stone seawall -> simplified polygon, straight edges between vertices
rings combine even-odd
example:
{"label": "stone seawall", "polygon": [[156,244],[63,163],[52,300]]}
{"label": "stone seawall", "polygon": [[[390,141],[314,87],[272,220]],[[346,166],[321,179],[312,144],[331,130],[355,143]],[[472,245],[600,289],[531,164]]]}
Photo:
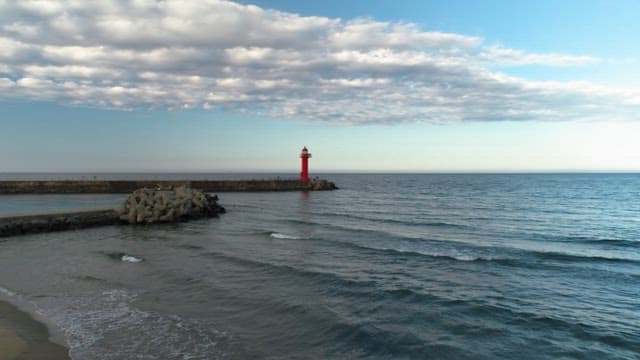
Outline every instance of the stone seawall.
{"label": "stone seawall", "polygon": [[0,237],[78,229],[99,226],[121,224],[131,224],[129,225],[180,222],[204,218],[216,217],[225,212],[225,208],[218,204],[218,197],[184,186],[161,190],[143,188],[135,191],[117,208],[90,211],[68,212],[0,217]]}
{"label": "stone seawall", "polygon": [[0,194],[66,194],[89,193],[130,193],[140,188],[165,188],[183,186],[189,187],[207,192],[247,192],[272,191],[331,190],[337,189],[334,183],[326,180],[314,180],[304,183],[297,180],[204,180],[195,181],[185,180],[178,181],[156,180],[138,180],[134,181],[120,180],[84,180],[80,181],[70,180],[62,181],[0,181]]}
{"label": "stone seawall", "polygon": [[57,231],[77,229],[107,225],[113,225],[118,223],[118,218],[116,212],[111,209],[106,210],[101,210],[78,212],[61,213],[0,217],[0,237],[4,237],[25,234]]}

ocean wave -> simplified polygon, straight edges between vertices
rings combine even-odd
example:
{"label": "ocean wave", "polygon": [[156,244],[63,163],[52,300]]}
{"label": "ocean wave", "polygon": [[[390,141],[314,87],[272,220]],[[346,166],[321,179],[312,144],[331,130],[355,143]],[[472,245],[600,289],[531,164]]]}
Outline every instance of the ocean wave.
{"label": "ocean wave", "polygon": [[[459,246],[469,247],[469,243],[465,241],[432,239],[418,236],[409,236],[389,233],[381,230],[349,227],[343,224],[327,224],[315,221],[314,224],[323,226],[324,228],[349,233],[352,241],[345,241],[330,239],[323,237],[313,239],[333,243],[342,246],[357,247],[362,249],[388,251],[393,251],[400,253],[437,258],[448,258],[452,260],[469,262],[486,261],[500,262],[507,265],[517,262],[522,265],[529,259],[534,259],[581,262],[597,261],[615,263],[639,263],[640,259],[636,258],[634,252],[627,256],[588,254],[581,254],[547,251],[540,249],[527,249],[519,248],[517,244],[498,248],[492,247],[480,247],[474,251],[483,251],[483,249],[498,249],[499,256],[481,254],[476,254],[473,250],[469,253],[443,250],[425,251],[419,248],[421,244],[430,244],[434,247],[450,247],[455,244]],[[584,236],[565,236],[545,234],[535,234],[535,238],[560,242],[580,242],[595,245],[607,245],[625,247],[635,247],[640,246],[640,241],[612,239],[603,239]],[[417,246],[408,248],[401,248],[395,245],[387,246],[373,246],[368,243],[371,237],[383,237],[387,244],[395,242],[407,242]],[[367,244],[356,239],[367,240]]]}
{"label": "ocean wave", "polygon": [[400,234],[379,229],[361,228],[341,224],[317,222],[317,221],[309,222],[311,221],[289,220],[285,220],[286,222],[296,224],[301,224],[319,226],[326,230],[333,230],[340,233],[335,236],[342,236],[344,232],[349,233],[350,237],[356,236],[368,239],[372,237],[378,238],[382,237],[388,240],[393,241],[429,242],[438,243],[445,243],[449,244],[459,241],[449,240],[440,240],[432,238],[429,238],[421,234],[416,234],[412,235],[406,234]]}
{"label": "ocean wave", "polygon": [[121,258],[122,261],[126,262],[130,262],[135,263],[141,262],[144,260],[141,258],[130,255],[123,255]]}
{"label": "ocean wave", "polygon": [[[174,359],[222,357],[230,348],[227,333],[212,328],[211,324],[181,317],[177,315],[164,315],[149,311],[144,311],[131,305],[138,295],[121,290],[108,290],[92,296],[69,298],[63,300],[51,298],[52,302],[43,308],[43,315],[47,316],[62,328],[67,337],[72,358],[83,359],[113,360],[127,358],[161,358]],[[118,341],[118,346],[114,348],[110,341]]]}
{"label": "ocean wave", "polygon": [[457,301],[458,305],[456,311],[460,313],[467,313],[473,317],[493,319],[502,323],[508,323],[522,328],[527,334],[533,329],[556,329],[556,331],[563,331],[571,334],[573,338],[578,338],[595,342],[600,342],[621,348],[632,349],[638,348],[633,326],[621,323],[614,329],[605,329],[596,318],[592,319],[576,318],[563,314],[554,314],[542,312],[534,312],[510,306],[493,304],[475,301]]}
{"label": "ocean wave", "polygon": [[[235,256],[218,252],[210,252],[202,255],[214,259],[218,262],[222,261],[234,263],[242,267],[248,267],[252,271],[273,276],[300,277],[307,284],[313,283],[331,296],[339,296],[360,301],[365,298],[369,301],[380,301],[384,302],[394,299],[403,298],[420,303],[438,301],[450,301],[451,299],[405,287],[394,281],[390,283],[384,279],[378,278],[351,278],[350,274],[338,273],[331,270],[326,270],[306,268],[301,268],[288,264],[281,264]],[[444,255],[433,255],[429,257],[436,257],[452,261],[490,261],[481,257],[467,257],[460,254],[459,259]],[[410,253],[412,255],[424,257],[424,254]],[[379,252],[389,252],[386,250],[375,249]],[[286,312],[294,309],[285,309]],[[388,250],[396,252],[396,250]]]}
{"label": "ocean wave", "polygon": [[640,241],[623,239],[618,239],[598,237],[582,235],[565,235],[555,234],[533,233],[521,233],[522,236],[528,239],[542,240],[563,243],[576,243],[608,246],[631,247],[635,248],[640,247]]}
{"label": "ocean wave", "polygon": [[3,295],[9,297],[15,297],[16,295],[15,293],[1,286],[0,287],[0,295]]}
{"label": "ocean wave", "polygon": [[123,252],[113,252],[111,253],[106,253],[105,255],[111,259],[115,260],[119,260],[124,262],[128,262],[135,263],[141,262],[145,259],[137,255],[128,254]]}
{"label": "ocean wave", "polygon": [[507,258],[501,258],[490,256],[468,254],[458,253],[434,252],[429,252],[417,250],[413,250],[392,248],[371,248],[374,249],[390,252],[395,252],[405,254],[409,254],[428,257],[445,259],[466,262],[496,261],[511,260]]}
{"label": "ocean wave", "polygon": [[[514,260],[513,258],[505,256],[496,256],[478,253],[479,254],[456,251],[439,250],[429,251],[417,249],[412,249],[384,246],[377,246],[348,241],[343,241],[325,238],[326,237],[313,237],[311,239],[357,250],[364,250],[369,251],[382,252],[387,254],[391,253],[424,257],[446,259],[465,262],[494,261],[504,261]],[[408,241],[412,244],[419,245],[428,242],[438,246],[451,245],[452,242],[445,241],[421,239],[397,237],[387,239],[387,243],[391,242],[394,240]],[[482,252],[484,248],[475,248],[469,251]]]}
{"label": "ocean wave", "polygon": [[[583,262],[596,261],[616,263],[639,263],[640,259],[633,257],[634,253],[627,257],[601,255],[566,253],[562,252],[546,251],[542,249],[537,250],[517,248],[517,244],[511,247],[475,247],[465,242],[452,240],[441,240],[409,237],[394,235],[389,235],[379,231],[363,229],[340,229],[346,230],[353,234],[374,235],[383,235],[387,244],[397,241],[407,242],[410,246],[405,248],[398,246],[377,246],[355,241],[343,241],[324,238],[314,238],[314,239],[349,247],[353,247],[368,250],[376,250],[436,258],[448,259],[457,261],[476,262],[486,261],[499,262],[506,265],[512,265],[515,261],[521,265],[529,259],[535,259]],[[433,245],[434,250],[419,249],[424,243]],[[457,249],[450,249],[452,245],[464,247],[464,252]],[[498,255],[485,253],[492,250]],[[446,249],[437,249],[442,247]]]}
{"label": "ocean wave", "polygon": [[283,233],[272,232],[268,235],[271,237],[277,239],[290,239],[294,240],[303,239],[303,237],[285,234]]}
{"label": "ocean wave", "polygon": [[351,343],[351,349],[357,349],[356,351],[352,351],[347,358],[429,358],[433,356],[433,352],[429,350],[430,344],[424,337],[410,331],[394,330],[386,329],[373,323],[364,321],[352,322],[343,320],[337,322],[325,330],[324,334],[330,336],[338,341]]}
{"label": "ocean wave", "polygon": [[634,248],[640,247],[640,241],[627,240],[617,239],[586,239],[581,242],[592,244],[617,246],[624,247],[636,247]]}
{"label": "ocean wave", "polygon": [[533,255],[539,258],[543,259],[563,261],[584,262],[594,262],[600,261],[600,262],[623,263],[631,263],[631,264],[640,262],[640,259],[627,258],[619,257],[613,257],[598,255],[575,254],[559,252],[545,251],[530,251]]}
{"label": "ocean wave", "polygon": [[350,213],[320,213],[319,215],[328,217],[347,218],[351,219],[369,221],[377,223],[404,225],[414,227],[431,227],[454,228],[468,228],[471,226],[466,225],[441,221],[430,221],[415,219],[417,220],[408,220],[388,218],[370,217],[369,216],[357,215]]}
{"label": "ocean wave", "polygon": [[342,277],[332,272],[328,271],[313,270],[308,268],[303,269],[287,264],[280,264],[235,256],[219,252],[208,252],[201,255],[203,256],[215,259],[219,261],[224,261],[251,268],[264,273],[280,274],[288,276],[292,276],[296,275],[304,278],[317,280],[326,283],[337,285],[342,288],[358,288],[364,286],[370,286],[375,284],[373,281],[353,280]]}

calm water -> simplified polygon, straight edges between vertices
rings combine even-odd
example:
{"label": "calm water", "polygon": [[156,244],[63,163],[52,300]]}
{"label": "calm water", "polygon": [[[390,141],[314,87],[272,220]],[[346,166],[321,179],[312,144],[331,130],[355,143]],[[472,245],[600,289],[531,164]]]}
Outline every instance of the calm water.
{"label": "calm water", "polygon": [[[228,213],[217,219],[172,225],[113,227],[19,237],[0,242],[0,292],[13,294],[14,300],[29,302],[65,332],[74,359],[350,358],[491,359],[499,358],[636,359],[640,356],[640,175],[618,174],[552,175],[329,175],[342,190],[310,193],[219,193]],[[1,212],[32,212],[39,200],[51,209],[116,204],[120,197],[84,195],[74,197],[0,197]],[[123,253],[144,260],[140,262],[121,261]]]}

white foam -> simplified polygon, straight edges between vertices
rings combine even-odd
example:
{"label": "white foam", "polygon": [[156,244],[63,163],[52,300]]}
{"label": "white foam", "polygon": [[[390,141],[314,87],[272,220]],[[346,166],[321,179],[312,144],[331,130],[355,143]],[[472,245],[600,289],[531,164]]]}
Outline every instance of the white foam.
{"label": "white foam", "polygon": [[271,232],[270,237],[278,239],[301,239],[301,237],[290,235],[279,233],[272,233]]}
{"label": "white foam", "polygon": [[486,260],[491,260],[489,259],[483,259],[485,258],[469,255],[454,255],[450,257],[454,258],[453,259],[461,261],[467,261]]}
{"label": "white foam", "polygon": [[[67,336],[72,359],[112,360],[133,358],[140,359],[190,359],[223,358],[225,351],[229,349],[230,337],[227,333],[214,329],[208,322],[183,318],[177,315],[165,315],[155,312],[142,310],[132,305],[138,294],[116,289],[112,289],[97,294],[66,298],[47,298],[41,299],[47,306],[42,310],[59,324]],[[118,342],[118,348],[113,347],[114,342]]]}
{"label": "white foam", "polygon": [[459,261],[471,262],[480,260],[481,261],[493,261],[498,259],[493,257],[487,256],[478,256],[467,254],[456,253],[438,252],[429,252],[417,250],[402,249],[394,248],[376,248],[382,250],[389,250],[404,253],[417,254],[431,257],[442,258],[446,258]]}
{"label": "white foam", "polygon": [[123,255],[121,259],[122,261],[127,262],[137,263],[143,261],[143,259],[142,258],[138,258],[130,255]]}
{"label": "white foam", "polygon": [[16,295],[15,293],[7,289],[0,286],[0,294],[3,294],[4,296],[11,297],[15,297]]}
{"label": "white foam", "polygon": [[49,332],[50,340],[65,347],[67,343],[63,330],[53,321],[46,316],[41,310],[37,303],[14,292],[10,290],[0,286],[0,299],[8,302],[18,309],[29,314],[33,319],[45,325]]}

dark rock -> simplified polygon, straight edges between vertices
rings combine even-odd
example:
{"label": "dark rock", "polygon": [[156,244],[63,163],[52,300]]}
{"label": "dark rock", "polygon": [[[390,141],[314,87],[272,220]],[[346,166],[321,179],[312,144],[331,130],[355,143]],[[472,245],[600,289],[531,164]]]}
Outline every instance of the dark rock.
{"label": "dark rock", "polygon": [[0,218],[0,237],[32,233],[48,232],[84,228],[95,226],[110,225],[117,223],[117,214],[112,210],[98,210],[96,211],[79,212],[58,214],[32,215],[17,216]]}
{"label": "dark rock", "polygon": [[221,213],[225,212],[224,208],[217,204],[218,197],[209,195],[198,190],[195,190],[185,186],[179,186],[174,188],[164,189],[149,189],[145,188],[136,190],[116,211],[120,214],[119,219],[124,222],[132,224],[147,224],[159,222],[166,222],[185,221],[205,217],[214,217]]}

